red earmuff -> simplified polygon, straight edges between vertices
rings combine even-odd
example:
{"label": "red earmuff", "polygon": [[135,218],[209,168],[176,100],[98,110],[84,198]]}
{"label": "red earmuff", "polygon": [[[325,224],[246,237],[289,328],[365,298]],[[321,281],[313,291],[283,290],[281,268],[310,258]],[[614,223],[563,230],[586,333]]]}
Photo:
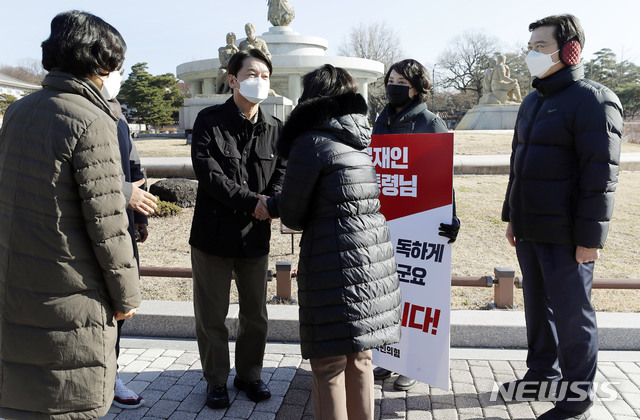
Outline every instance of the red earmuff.
{"label": "red earmuff", "polygon": [[564,44],[561,49],[560,54],[560,59],[563,64],[570,66],[577,65],[580,61],[581,48],[580,43],[576,40],[571,40]]}

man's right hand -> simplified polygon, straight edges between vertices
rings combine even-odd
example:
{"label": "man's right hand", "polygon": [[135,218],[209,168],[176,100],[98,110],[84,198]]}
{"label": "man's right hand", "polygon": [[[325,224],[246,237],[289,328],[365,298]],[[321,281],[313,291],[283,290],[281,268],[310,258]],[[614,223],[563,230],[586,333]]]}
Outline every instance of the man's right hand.
{"label": "man's right hand", "polygon": [[153,195],[145,191],[140,188],[144,183],[146,179],[142,179],[132,183],[132,192],[131,197],[128,204],[128,208],[135,211],[147,216],[153,213],[157,207],[156,203],[158,199]]}
{"label": "man's right hand", "polygon": [[513,233],[512,226],[510,222],[508,222],[506,230],[506,234],[505,234],[508,241],[511,245],[511,246],[515,247],[516,245],[516,239]]}
{"label": "man's right hand", "polygon": [[258,203],[257,201],[256,207],[252,215],[255,219],[264,220],[271,219],[267,208],[266,201],[268,197],[260,194],[256,194],[256,198],[258,198]]}
{"label": "man's right hand", "polygon": [[114,315],[114,319],[117,321],[128,319],[132,318],[134,314],[138,311],[139,308],[134,308],[125,314],[121,312],[117,311],[115,311]]}

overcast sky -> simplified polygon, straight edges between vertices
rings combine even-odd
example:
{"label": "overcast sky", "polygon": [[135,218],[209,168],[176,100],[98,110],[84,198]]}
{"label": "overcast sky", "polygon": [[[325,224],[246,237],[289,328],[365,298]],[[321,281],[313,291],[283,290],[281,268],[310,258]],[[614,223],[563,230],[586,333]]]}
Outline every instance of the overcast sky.
{"label": "overcast sky", "polygon": [[[297,15],[290,26],[300,34],[325,38],[329,43],[328,55],[337,55],[337,47],[347,36],[351,28],[361,23],[384,22],[396,31],[406,56],[417,59],[430,68],[452,39],[467,30],[482,31],[501,40],[503,51],[511,51],[517,46],[525,46],[529,38],[528,25],[531,21],[551,14],[573,13],[581,20],[586,34],[585,59],[593,59],[593,53],[603,48],[610,48],[620,57],[640,64],[640,0],[540,0],[529,2],[517,0],[488,0],[482,1],[460,0],[437,1],[429,0],[289,0]],[[50,20],[59,12],[74,9],[84,10],[100,16],[120,31],[128,45],[125,67],[129,69],[136,62],[147,62],[152,74],[175,73],[177,65],[190,61],[217,57],[217,48],[225,44],[226,32],[235,32],[238,38],[244,37],[244,23],[254,22],[258,36],[272,26],[267,20],[267,0],[172,0],[91,1],[87,0],[29,0],[25,1],[3,0],[0,6],[0,65],[21,65],[41,58],[40,43],[48,37]]]}

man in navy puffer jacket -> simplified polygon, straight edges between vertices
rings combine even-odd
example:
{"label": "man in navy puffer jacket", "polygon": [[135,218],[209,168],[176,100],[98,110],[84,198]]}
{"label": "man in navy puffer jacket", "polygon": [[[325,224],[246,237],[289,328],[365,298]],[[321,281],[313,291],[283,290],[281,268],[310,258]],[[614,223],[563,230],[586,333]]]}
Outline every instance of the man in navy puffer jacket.
{"label": "man in navy puffer jacket", "polygon": [[597,329],[595,312],[590,299],[595,261],[604,245],[612,212],[619,168],[620,140],[623,122],[621,105],[615,94],[602,85],[585,79],[580,57],[584,36],[580,23],[573,15],[544,17],[530,25],[529,55],[525,59],[532,75],[534,91],[524,99],[517,118],[512,149],[510,175],[502,215],[507,224],[506,237],[516,250],[523,276],[523,289],[528,342],[527,371],[522,381],[532,390],[543,390],[553,383],[557,394],[556,406],[539,419],[588,419],[594,395],[593,382],[597,367]]}

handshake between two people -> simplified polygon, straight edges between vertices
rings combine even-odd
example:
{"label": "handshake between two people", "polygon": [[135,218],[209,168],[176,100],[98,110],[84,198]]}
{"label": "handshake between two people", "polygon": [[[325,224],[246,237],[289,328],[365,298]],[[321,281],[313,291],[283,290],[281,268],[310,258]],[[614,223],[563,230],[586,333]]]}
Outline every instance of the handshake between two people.
{"label": "handshake between two people", "polygon": [[268,205],[268,201],[271,197],[260,194],[256,194],[255,196],[258,200],[254,211],[252,214],[253,217],[259,220],[264,220],[278,218],[277,216],[273,216],[269,214]]}

